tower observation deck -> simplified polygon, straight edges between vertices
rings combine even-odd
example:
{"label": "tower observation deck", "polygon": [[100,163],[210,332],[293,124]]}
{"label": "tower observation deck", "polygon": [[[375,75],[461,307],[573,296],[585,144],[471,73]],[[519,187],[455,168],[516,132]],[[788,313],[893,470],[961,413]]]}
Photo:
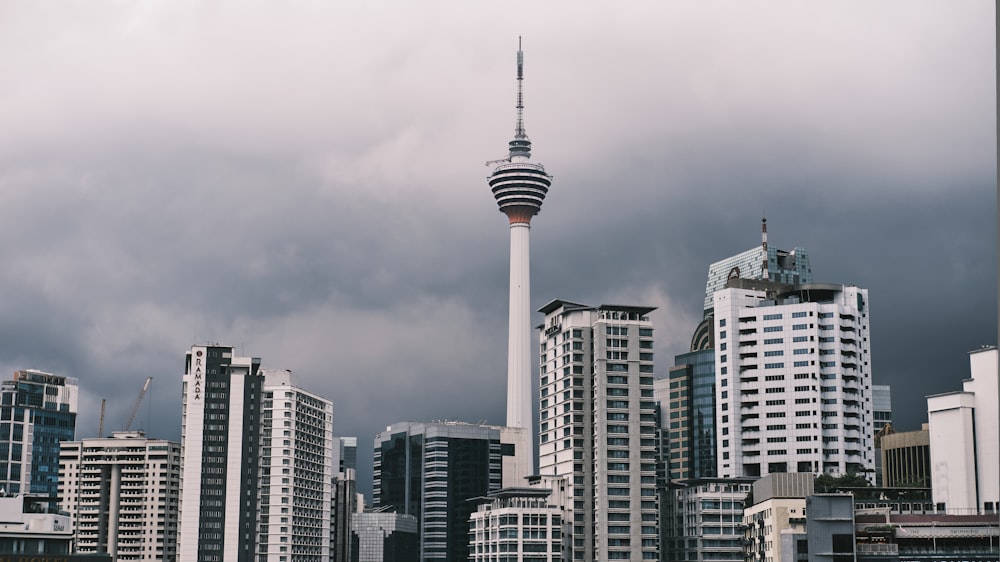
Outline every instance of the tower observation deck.
{"label": "tower observation deck", "polygon": [[531,142],[525,132],[523,117],[523,54],[519,45],[517,56],[517,95],[515,136],[509,143],[509,156],[505,159],[490,163],[499,163],[488,181],[501,212],[507,215],[511,224],[518,223],[530,224],[531,217],[538,213],[551,184],[551,176],[547,175],[542,164],[531,162]]}
{"label": "tower observation deck", "polygon": [[527,477],[534,472],[534,430],[532,417],[533,407],[532,396],[530,282],[530,254],[529,235],[531,218],[538,213],[551,184],[551,178],[540,163],[531,162],[531,143],[524,130],[523,115],[523,55],[519,42],[517,57],[517,95],[515,136],[509,143],[509,154],[507,158],[486,164],[496,166],[487,180],[501,212],[508,216],[510,227],[510,269],[508,339],[507,427],[523,429],[523,439],[515,453],[517,477]]}

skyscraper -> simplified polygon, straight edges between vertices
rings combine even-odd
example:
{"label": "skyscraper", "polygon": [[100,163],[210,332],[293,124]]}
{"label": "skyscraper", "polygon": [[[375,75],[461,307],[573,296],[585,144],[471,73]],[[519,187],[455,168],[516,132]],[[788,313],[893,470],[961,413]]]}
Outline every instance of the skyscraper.
{"label": "skyscraper", "polygon": [[107,553],[116,561],[148,560],[171,561],[176,558],[177,514],[180,473],[180,445],[175,442],[148,438],[140,431],[113,432],[111,437],[100,437],[61,443],[59,495],[62,509],[69,513],[75,532],[75,552],[80,554]]}
{"label": "skyscraper", "polygon": [[389,508],[401,514],[413,515],[418,519],[421,560],[430,561],[466,562],[469,558],[469,517],[477,508],[471,500],[513,484],[511,477],[505,473],[504,458],[515,454],[515,442],[521,438],[522,429],[454,422],[419,423],[415,422],[399,422],[389,426],[374,440],[373,501],[375,508]]}
{"label": "skyscraper", "polygon": [[551,184],[551,179],[541,164],[530,161],[531,143],[525,132],[523,120],[523,54],[519,45],[517,56],[517,90],[515,134],[509,145],[509,154],[507,158],[489,164],[498,163],[488,181],[501,212],[508,217],[510,228],[510,272],[509,291],[507,427],[526,428],[524,445],[516,454],[518,475],[525,478],[533,472],[533,435],[530,430],[532,423],[530,275],[530,258],[529,235],[531,218],[538,213]]}
{"label": "skyscraper", "polygon": [[183,562],[255,561],[257,540],[256,515],[259,511],[263,375],[260,371],[260,358],[237,357],[232,347],[212,345],[196,346],[187,351],[182,394],[182,459],[178,535],[178,561]]}
{"label": "skyscraper", "polygon": [[830,284],[789,285],[773,282],[738,279],[713,295],[716,351],[716,433],[719,477],[760,476],[776,472],[849,473],[874,470],[869,308],[867,290],[858,287]]}
{"label": "skyscraper", "polygon": [[77,379],[34,370],[21,370],[15,372],[12,380],[3,381],[0,387],[0,438],[0,486],[6,493],[15,494],[32,493],[55,497],[58,491],[59,454],[61,442],[74,440],[79,392]]}
{"label": "skyscraper", "polygon": [[655,307],[604,305],[595,307],[556,299],[539,310],[546,316],[540,328],[540,404],[539,475],[565,477],[574,490],[567,494],[566,517],[571,519],[572,560],[656,559],[658,540],[656,482],[657,468],[657,420],[654,386],[653,328],[648,315]]}
{"label": "skyscraper", "polygon": [[330,559],[332,493],[334,484],[332,408],[330,401],[297,387],[289,371],[260,369],[260,359],[236,356],[232,347],[194,345],[187,354],[183,391],[181,500],[179,510],[178,561],[254,562],[291,560],[314,561]]}

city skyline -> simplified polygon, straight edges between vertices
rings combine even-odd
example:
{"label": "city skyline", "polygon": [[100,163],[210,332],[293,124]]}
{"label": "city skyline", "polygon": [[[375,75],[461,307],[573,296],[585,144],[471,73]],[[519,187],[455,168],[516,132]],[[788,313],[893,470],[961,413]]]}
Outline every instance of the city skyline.
{"label": "city skyline", "polygon": [[122,5],[48,8],[48,3],[0,7],[0,53],[0,71],[14,78],[0,101],[0,200],[9,214],[0,229],[6,274],[0,277],[0,370],[38,369],[81,381],[77,439],[96,435],[101,397],[109,399],[105,432],[120,429],[146,375],[156,377],[135,424],[153,437],[180,440],[182,350],[213,340],[266,359],[266,368],[292,368],[304,386],[333,401],[335,434],[359,436],[359,487],[369,486],[372,437],[389,422],[443,418],[504,423],[507,237],[484,183],[491,170],[483,166],[510,139],[511,47],[519,35],[530,55],[524,91],[536,158],[554,171],[557,185],[534,237],[531,311],[556,297],[595,303],[640,303],[655,306],[657,376],[665,376],[674,356],[685,351],[701,315],[708,264],[760,244],[759,219],[766,214],[772,246],[808,248],[817,280],[863,286],[872,294],[872,382],[892,385],[896,427],[919,429],[923,396],[951,390],[967,375],[967,351],[996,342],[995,41],[992,3],[887,3],[810,6],[774,2],[775,13],[734,3],[723,10],[681,5],[621,8],[612,14],[566,14],[566,6],[532,7],[529,14],[496,14],[464,6],[396,7],[410,27],[389,26],[381,12],[366,7]]}

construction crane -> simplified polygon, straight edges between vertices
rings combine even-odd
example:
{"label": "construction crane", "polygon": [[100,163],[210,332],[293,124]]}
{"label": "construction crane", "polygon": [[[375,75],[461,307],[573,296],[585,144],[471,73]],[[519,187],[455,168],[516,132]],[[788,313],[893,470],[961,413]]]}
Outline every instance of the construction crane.
{"label": "construction crane", "polygon": [[104,420],[106,403],[106,399],[102,398],[100,413],[99,426],[98,432],[97,434],[98,438],[102,437],[103,435]]}
{"label": "construction crane", "polygon": [[135,418],[146,392],[151,382],[153,377],[149,376],[146,380],[140,392],[132,409],[129,417],[122,431],[128,431]]}

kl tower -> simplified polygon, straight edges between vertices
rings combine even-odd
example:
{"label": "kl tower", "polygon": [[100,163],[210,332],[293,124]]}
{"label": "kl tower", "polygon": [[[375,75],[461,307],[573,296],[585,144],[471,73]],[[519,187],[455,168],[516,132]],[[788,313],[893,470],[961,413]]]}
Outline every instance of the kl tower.
{"label": "kl tower", "polygon": [[530,259],[529,238],[531,218],[539,212],[552,180],[542,165],[531,161],[531,143],[525,132],[523,120],[523,55],[519,41],[519,48],[517,52],[517,77],[516,122],[513,139],[509,143],[509,157],[486,164],[496,166],[488,181],[500,210],[510,221],[510,261],[507,410],[506,426],[525,429],[521,450],[515,452],[517,466],[516,471],[518,480],[533,474],[534,456],[531,351],[530,286]]}

